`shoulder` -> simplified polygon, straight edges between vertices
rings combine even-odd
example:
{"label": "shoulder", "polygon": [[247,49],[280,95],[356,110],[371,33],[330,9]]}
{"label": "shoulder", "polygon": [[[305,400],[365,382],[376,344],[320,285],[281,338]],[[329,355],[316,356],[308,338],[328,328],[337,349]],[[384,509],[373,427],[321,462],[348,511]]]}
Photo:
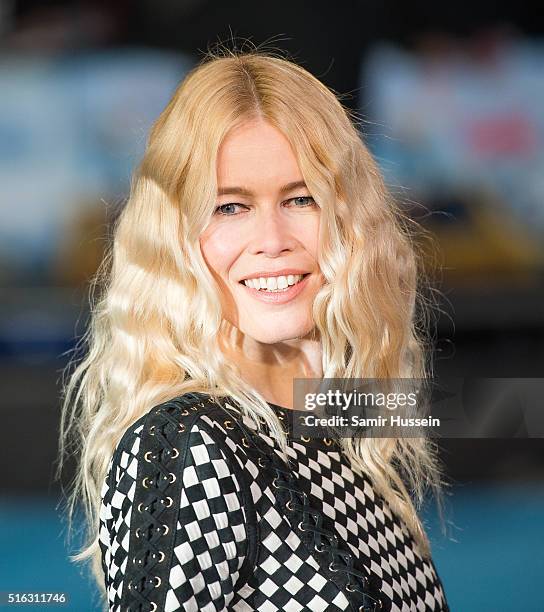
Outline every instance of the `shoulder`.
{"label": "shoulder", "polygon": [[229,431],[243,431],[233,425],[242,420],[233,412],[230,404],[223,405],[213,400],[210,395],[202,393],[188,393],[170,399],[155,406],[129,426],[125,431],[116,447],[114,455],[127,451],[137,455],[141,438],[149,436],[157,436],[161,439],[166,438],[171,440],[187,432],[199,430],[206,431],[214,436],[219,441],[226,436],[237,438],[236,434],[230,434]]}
{"label": "shoulder", "polygon": [[[170,571],[179,585],[176,597],[192,597],[185,576],[202,576],[196,583],[214,583],[217,577],[207,561],[212,557],[217,564],[229,569],[226,581],[246,580],[254,566],[258,548],[257,517],[246,473],[238,460],[236,440],[228,442],[224,422],[230,419],[227,411],[201,394],[186,394],[156,406],[127,428],[115,450],[103,490],[100,516],[101,520],[99,540],[110,602],[117,602],[122,589],[124,598],[118,609],[126,609],[125,605],[133,596],[131,590],[140,578],[150,541],[154,551],[160,544],[167,571],[162,582],[166,585]],[[208,597],[206,590],[194,595],[194,601]],[[229,583],[224,586],[225,592],[234,592]],[[128,586],[124,590],[121,584],[126,579]],[[213,552],[206,552],[213,544]]]}
{"label": "shoulder", "polygon": [[240,469],[243,464],[244,444],[243,429],[235,425],[241,421],[238,416],[223,405],[214,401],[207,393],[188,393],[170,399],[155,406],[128,427],[117,444],[108,467],[107,480],[110,490],[125,476],[133,480],[137,480],[139,467],[141,472],[142,458],[146,464],[152,458],[161,458],[164,463],[168,463],[167,458],[174,459],[178,468],[187,463],[202,461],[206,458],[210,461],[221,459],[229,467],[229,471],[241,477]]}
{"label": "shoulder", "polygon": [[170,512],[174,516],[176,512],[189,512],[188,507],[195,503],[198,509],[206,500],[218,507],[225,502],[234,522],[240,521],[235,514],[241,512],[244,516],[244,523],[255,524],[256,516],[251,491],[250,473],[243,458],[244,445],[234,436],[230,436],[229,426],[237,420],[229,411],[202,394],[185,394],[157,405],[127,428],[116,447],[109,464],[101,492],[101,518],[108,531],[116,532],[118,524],[129,521],[134,506],[137,516],[158,504],[166,514]]}

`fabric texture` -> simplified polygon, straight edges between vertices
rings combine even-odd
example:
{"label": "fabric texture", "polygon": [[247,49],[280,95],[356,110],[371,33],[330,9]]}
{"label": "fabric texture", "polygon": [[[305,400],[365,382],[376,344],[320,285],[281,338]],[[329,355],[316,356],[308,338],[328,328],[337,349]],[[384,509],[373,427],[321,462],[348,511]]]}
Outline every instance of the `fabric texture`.
{"label": "fabric texture", "polygon": [[190,393],[157,406],[127,429],[114,452],[102,490],[99,537],[107,596],[107,608],[110,612],[177,611],[247,611],[286,612],[355,611],[449,612],[444,591],[432,559],[423,557],[406,528],[367,480],[351,470],[337,445],[331,439],[297,439],[292,436],[294,419],[301,417],[299,413],[270,404],[287,430],[289,465],[281,460],[278,444],[266,431],[258,432],[251,418],[241,417],[227,397],[218,404],[204,394]]}

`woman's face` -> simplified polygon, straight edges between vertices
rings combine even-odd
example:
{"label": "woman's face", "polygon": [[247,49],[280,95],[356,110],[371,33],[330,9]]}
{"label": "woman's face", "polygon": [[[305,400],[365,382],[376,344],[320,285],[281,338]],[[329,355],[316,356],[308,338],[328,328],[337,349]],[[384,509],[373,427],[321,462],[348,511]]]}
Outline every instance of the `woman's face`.
{"label": "woman's face", "polygon": [[219,150],[217,164],[217,206],[210,222],[200,238],[201,251],[208,266],[221,289],[221,299],[224,318],[246,335],[260,342],[269,344],[305,336],[313,329],[312,302],[323,281],[317,262],[320,210],[306,187],[291,146],[282,133],[264,121],[252,121],[228,132]]}

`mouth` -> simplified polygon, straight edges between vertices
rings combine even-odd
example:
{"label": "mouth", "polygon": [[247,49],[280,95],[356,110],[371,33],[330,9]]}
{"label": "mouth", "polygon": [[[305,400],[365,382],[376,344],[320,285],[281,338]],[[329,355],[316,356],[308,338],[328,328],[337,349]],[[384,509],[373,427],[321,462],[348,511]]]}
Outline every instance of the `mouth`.
{"label": "mouth", "polygon": [[264,277],[245,279],[238,282],[248,294],[255,299],[270,304],[284,304],[292,300],[300,294],[308,284],[311,273],[273,277]]}
{"label": "mouth", "polygon": [[259,292],[266,293],[279,293],[288,291],[291,287],[295,286],[304,281],[305,278],[309,276],[310,273],[304,273],[302,274],[292,274],[281,276],[258,277],[245,279],[239,282],[239,284]]}

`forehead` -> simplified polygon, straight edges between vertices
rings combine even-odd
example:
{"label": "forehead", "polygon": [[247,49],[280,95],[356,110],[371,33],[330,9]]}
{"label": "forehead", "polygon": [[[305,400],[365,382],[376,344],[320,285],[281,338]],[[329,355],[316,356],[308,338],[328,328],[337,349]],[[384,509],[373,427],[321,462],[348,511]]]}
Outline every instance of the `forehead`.
{"label": "forehead", "polygon": [[232,182],[247,184],[257,182],[265,183],[280,180],[284,182],[301,180],[302,176],[297,161],[294,150],[285,136],[276,128],[267,122],[260,120],[242,124],[230,131],[224,139],[218,151],[217,166],[218,187],[232,186]]}

